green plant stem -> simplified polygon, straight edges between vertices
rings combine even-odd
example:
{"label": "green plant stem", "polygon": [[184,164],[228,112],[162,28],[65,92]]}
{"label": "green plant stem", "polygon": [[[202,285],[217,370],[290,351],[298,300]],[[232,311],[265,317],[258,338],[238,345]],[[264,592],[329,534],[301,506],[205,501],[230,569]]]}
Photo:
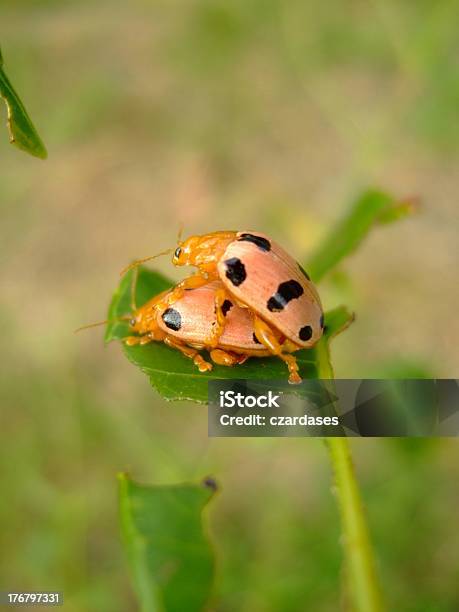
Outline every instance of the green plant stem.
{"label": "green plant stem", "polygon": [[[342,526],[344,552],[349,589],[349,597],[352,603],[351,610],[358,612],[382,612],[384,608],[382,597],[376,573],[375,561],[364,509],[352,461],[349,440],[344,437],[339,438],[327,438],[326,442],[332,466]],[[317,346],[319,378],[326,379],[334,379],[330,358],[328,344],[321,340]]]}
{"label": "green plant stem", "polygon": [[364,510],[351,456],[348,438],[327,438],[327,445],[333,470],[339,508],[341,516],[343,536],[343,543],[346,559],[346,576],[348,576],[350,596],[353,605],[351,609],[357,612],[382,612],[384,607],[375,568],[375,562]]}

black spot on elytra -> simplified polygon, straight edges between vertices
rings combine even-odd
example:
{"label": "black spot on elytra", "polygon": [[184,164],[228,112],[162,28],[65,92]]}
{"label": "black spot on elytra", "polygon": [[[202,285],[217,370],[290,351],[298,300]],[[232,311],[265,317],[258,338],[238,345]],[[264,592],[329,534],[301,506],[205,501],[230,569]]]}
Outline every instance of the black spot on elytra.
{"label": "black spot on elytra", "polygon": [[279,284],[277,291],[274,295],[270,297],[267,303],[267,308],[272,312],[280,312],[291,300],[299,298],[304,292],[303,287],[295,280],[290,280]]}
{"label": "black spot on elytra", "polygon": [[311,326],[307,325],[300,329],[299,334],[300,339],[304,341],[307,341],[311,339],[313,332]]}
{"label": "black spot on elytra", "polygon": [[167,327],[175,331],[179,331],[182,325],[181,316],[179,312],[175,309],[171,308],[167,308],[162,314],[162,319]]}
{"label": "black spot on elytra", "polygon": [[227,313],[231,308],[232,308],[233,304],[230,300],[226,299],[225,299],[221,307],[222,312],[225,317]]}
{"label": "black spot on elytra", "polygon": [[300,270],[306,278],[309,282],[310,280],[310,276],[308,274],[300,264],[298,262],[298,266]]}
{"label": "black spot on elytra", "polygon": [[248,233],[243,233],[238,239],[238,241],[246,241],[251,242],[257,246],[264,251],[271,251],[271,244],[266,238],[252,234]]}
{"label": "black spot on elytra", "polygon": [[225,261],[224,263],[226,267],[226,277],[230,280],[233,285],[238,286],[243,283],[247,276],[244,264],[242,262],[239,258],[234,257]]}
{"label": "black spot on elytra", "polygon": [[256,336],[254,332],[252,338],[253,338],[253,342],[257,344],[261,344],[261,343]]}
{"label": "black spot on elytra", "polygon": [[324,328],[324,314],[322,314],[320,318],[320,326],[323,331]]}

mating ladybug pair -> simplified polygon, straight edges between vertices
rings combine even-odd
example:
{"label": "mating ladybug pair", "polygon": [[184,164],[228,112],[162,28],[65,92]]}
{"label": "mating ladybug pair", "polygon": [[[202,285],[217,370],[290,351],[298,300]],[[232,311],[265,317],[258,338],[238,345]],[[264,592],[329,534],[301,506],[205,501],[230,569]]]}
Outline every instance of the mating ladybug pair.
{"label": "mating ladybug pair", "polygon": [[[175,287],[156,296],[139,308],[135,308],[130,318],[130,327],[135,334],[123,339],[129,345],[161,341],[192,359],[201,372],[212,370],[212,365],[203,358],[198,351],[206,349],[214,363],[230,366],[242,363],[252,356],[262,357],[276,355],[287,364],[290,383],[301,383],[296,359],[291,353],[303,348],[311,348],[320,338],[323,332],[323,312],[319,296],[307,274],[296,261],[277,244],[263,234],[248,232],[221,231],[193,237],[179,242],[171,262],[177,266],[191,265],[197,267],[197,272],[178,283]],[[133,263],[129,269],[153,258],[153,256]]]}

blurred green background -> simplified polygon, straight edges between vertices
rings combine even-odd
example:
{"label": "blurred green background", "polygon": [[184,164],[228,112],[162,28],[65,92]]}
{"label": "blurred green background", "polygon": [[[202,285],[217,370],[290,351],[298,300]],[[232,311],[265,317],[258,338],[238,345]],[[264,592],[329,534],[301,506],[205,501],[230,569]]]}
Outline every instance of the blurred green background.
{"label": "blurred green background", "polygon": [[[303,261],[356,194],[370,184],[422,200],[420,215],[374,232],[361,249],[320,289],[326,309],[344,302],[357,312],[357,323],[333,344],[336,375],[352,377],[404,375],[455,377],[458,369],[457,265],[459,126],[459,3],[452,1],[283,2],[279,0],[90,2],[83,0],[3,0],[0,38],[7,70],[49,149],[49,160],[43,163],[9,147],[5,130],[0,141],[1,175],[0,187],[1,335],[4,356],[0,372],[1,407],[0,588],[64,590],[66,611],[122,612],[136,609],[119,540],[115,473],[126,469],[142,483],[171,483],[215,475],[223,488],[207,513],[219,563],[219,612],[335,611],[339,605],[341,551],[338,518],[324,446],[318,440],[207,440],[206,410],[191,404],[167,404],[150,389],[146,378],[123,358],[119,346],[102,347],[102,329],[73,336],[76,326],[103,318],[120,269],[131,260],[173,246],[181,221],[186,235],[220,229],[252,229],[268,232]],[[353,449],[390,610],[446,612],[459,610],[459,536],[454,520],[459,502],[457,441],[356,440]],[[179,275],[164,258],[156,266],[176,279]]]}

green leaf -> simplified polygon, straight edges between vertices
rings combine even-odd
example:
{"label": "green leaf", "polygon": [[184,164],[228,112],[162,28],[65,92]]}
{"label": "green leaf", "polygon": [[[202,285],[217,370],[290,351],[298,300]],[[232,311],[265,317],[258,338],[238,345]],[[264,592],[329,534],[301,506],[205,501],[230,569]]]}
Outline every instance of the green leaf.
{"label": "green leaf", "polygon": [[305,267],[313,280],[318,282],[330,271],[355,250],[373,227],[378,224],[385,224],[394,222],[412,213],[416,208],[416,201],[408,199],[404,200],[398,200],[383,192],[372,190],[365,192],[352,204],[348,213],[343,219],[338,222],[312,256]]}
{"label": "green leaf", "polygon": [[4,99],[7,109],[7,124],[10,136],[10,142],[19,148],[34,156],[44,159],[47,157],[47,151],[30,118],[23,104],[3,69],[3,59],[0,49],[0,96]]}
{"label": "green leaf", "polygon": [[[250,358],[246,363],[234,367],[214,366],[212,372],[200,373],[190,359],[161,343],[154,342],[143,346],[127,346],[123,344],[123,349],[128,359],[148,375],[152,385],[167,400],[185,399],[207,404],[207,382],[213,379],[287,379],[287,369],[284,363],[276,357],[258,358]],[[314,349],[302,350],[295,353],[300,367],[300,373],[303,378],[321,378],[325,367],[323,359],[328,360],[328,344],[331,338],[347,327],[353,321],[353,315],[343,306],[325,313],[325,334]],[[127,273],[122,279],[119,287],[112,300],[109,310],[108,318],[110,322],[107,327],[104,341],[119,340],[131,334],[127,322],[116,322],[115,318],[131,313],[130,298],[131,274]],[[136,295],[136,301],[139,305],[144,303],[151,297],[172,286],[172,282],[156,272],[140,267]]]}
{"label": "green leaf", "polygon": [[142,486],[134,482],[125,474],[119,474],[119,492],[121,527],[129,563],[142,612],[197,612],[203,610],[211,594],[214,577],[214,556],[203,525],[202,514],[204,508],[215,492],[215,483],[209,478],[202,484],[190,484],[167,486]]}

